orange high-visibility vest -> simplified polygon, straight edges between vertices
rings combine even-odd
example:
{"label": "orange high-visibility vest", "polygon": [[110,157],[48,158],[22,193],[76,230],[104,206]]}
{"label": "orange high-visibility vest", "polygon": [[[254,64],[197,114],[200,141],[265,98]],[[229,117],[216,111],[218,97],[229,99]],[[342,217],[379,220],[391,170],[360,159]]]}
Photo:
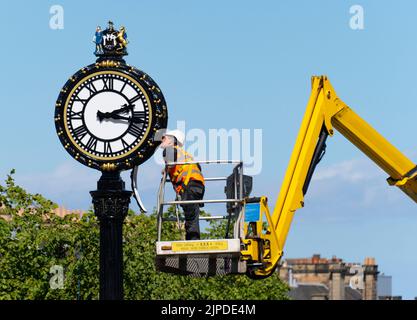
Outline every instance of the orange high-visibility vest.
{"label": "orange high-visibility vest", "polygon": [[[171,181],[177,193],[180,193],[188,184],[190,180],[194,180],[199,181],[204,184],[204,178],[198,165],[196,164],[185,164],[183,165],[178,165],[168,166],[167,170]],[[175,162],[189,162],[193,161],[193,157],[182,148],[175,146],[174,147],[177,151],[177,158]]]}

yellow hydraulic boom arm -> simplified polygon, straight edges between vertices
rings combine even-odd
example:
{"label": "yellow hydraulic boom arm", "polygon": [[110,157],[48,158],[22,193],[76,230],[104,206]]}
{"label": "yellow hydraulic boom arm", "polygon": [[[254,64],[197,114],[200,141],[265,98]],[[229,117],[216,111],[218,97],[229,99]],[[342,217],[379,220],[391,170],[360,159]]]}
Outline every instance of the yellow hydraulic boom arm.
{"label": "yellow hydraulic boom arm", "polygon": [[327,135],[333,136],[334,127],[389,175],[388,183],[398,187],[417,203],[417,166],[411,161],[345,104],[340,100],[326,76],[313,76],[312,81],[312,91],[296,142],[291,157],[273,213],[269,212],[266,197],[250,199],[245,204],[247,212],[255,210],[257,218],[247,218],[244,223],[245,239],[242,239],[243,245],[242,256],[247,262],[249,276],[255,278],[262,278],[271,275],[279,263],[295,211],[304,206],[304,198],[314,170],[324,153]]}

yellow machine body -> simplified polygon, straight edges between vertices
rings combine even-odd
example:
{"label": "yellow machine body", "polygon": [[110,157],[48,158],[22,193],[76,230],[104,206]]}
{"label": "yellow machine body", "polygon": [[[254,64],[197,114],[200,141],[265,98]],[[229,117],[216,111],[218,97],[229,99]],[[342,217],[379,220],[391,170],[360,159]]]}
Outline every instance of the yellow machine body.
{"label": "yellow machine body", "polygon": [[306,110],[281,188],[273,212],[269,211],[266,197],[262,197],[255,201],[259,204],[259,219],[255,221],[245,221],[244,225],[245,237],[242,241],[241,257],[248,263],[248,276],[255,278],[263,278],[271,275],[277,266],[283,254],[283,250],[295,211],[304,206],[304,196],[319,156],[318,149],[323,137],[332,136],[335,128],[390,176],[386,179],[390,185],[397,186],[417,203],[417,166],[359,116],[341,100],[340,100],[326,76],[313,76],[312,81],[312,89]]}

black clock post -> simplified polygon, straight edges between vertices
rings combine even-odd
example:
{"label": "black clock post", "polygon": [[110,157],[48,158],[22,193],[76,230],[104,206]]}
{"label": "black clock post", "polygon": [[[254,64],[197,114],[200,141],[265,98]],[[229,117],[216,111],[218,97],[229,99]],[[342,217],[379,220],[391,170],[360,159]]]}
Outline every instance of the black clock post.
{"label": "black clock post", "polygon": [[125,184],[120,176],[120,172],[103,172],[101,177],[97,184],[97,190],[90,192],[93,200],[94,210],[100,224],[100,300],[123,300],[123,240],[122,229],[124,220],[128,212],[129,205],[132,192],[125,190]]}

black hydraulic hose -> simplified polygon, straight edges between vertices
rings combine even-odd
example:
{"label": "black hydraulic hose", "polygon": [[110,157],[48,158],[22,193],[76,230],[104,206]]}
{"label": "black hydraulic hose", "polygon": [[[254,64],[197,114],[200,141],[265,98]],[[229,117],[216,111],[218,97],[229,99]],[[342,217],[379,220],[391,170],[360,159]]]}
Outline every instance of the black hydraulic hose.
{"label": "black hydraulic hose", "polygon": [[303,194],[304,196],[307,192],[308,188],[317,165],[320,162],[324,155],[326,150],[326,140],[328,136],[327,130],[326,130],[324,126],[323,126],[321,130],[319,138],[313,155],[312,161],[308,170],[305,182],[303,186]]}

